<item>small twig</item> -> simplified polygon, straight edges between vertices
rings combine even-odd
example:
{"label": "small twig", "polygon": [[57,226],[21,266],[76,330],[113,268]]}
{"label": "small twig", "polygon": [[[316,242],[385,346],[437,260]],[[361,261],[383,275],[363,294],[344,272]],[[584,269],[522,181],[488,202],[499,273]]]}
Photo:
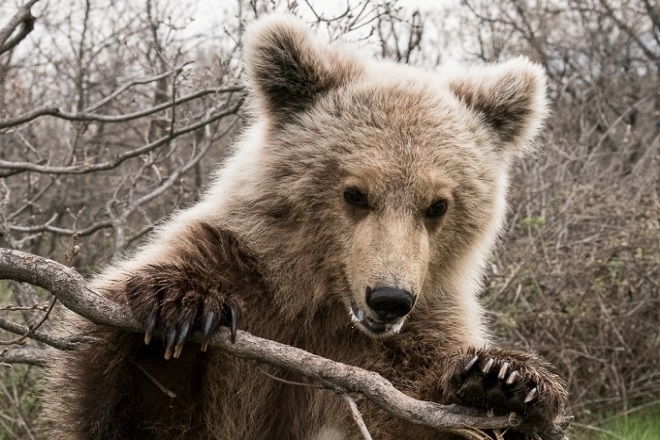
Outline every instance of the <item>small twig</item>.
{"label": "small twig", "polygon": [[185,62],[178,66],[177,66],[170,70],[151,77],[131,80],[117,89],[112,93],[98,102],[84,109],[84,112],[92,112],[103,106],[133,86],[138,85],[147,84],[172,75],[180,73],[188,65],[192,64],[192,62]]}
{"label": "small twig", "polygon": [[138,368],[158,389],[171,398],[177,398],[177,395],[166,387],[152,375],[142,366],[136,362],[131,363]]}
{"label": "small twig", "polygon": [[270,378],[278,382],[293,386],[297,386],[313,388],[322,389],[328,389],[328,387],[325,387],[319,384],[310,383],[306,383],[294,381],[287,380],[273,375],[269,373],[259,364],[257,364],[257,368],[265,375]]}
{"label": "small twig", "polygon": [[341,393],[341,397],[347,402],[350,408],[352,416],[354,420],[358,426],[362,435],[365,440],[373,440],[364,421],[355,401],[348,393]]}
{"label": "small twig", "polygon": [[48,305],[44,304],[35,304],[32,306],[6,306],[0,307],[0,311],[45,311],[48,309]]}
{"label": "small twig", "polygon": [[51,301],[43,317],[36,324],[32,324],[28,325],[28,331],[24,334],[14,339],[6,341],[0,340],[0,345],[8,345],[21,344],[43,325],[48,318],[55,305],[57,301],[57,297],[54,296]]}
{"label": "small twig", "polygon": [[[46,333],[35,330],[34,332],[30,334],[30,338],[43,343],[59,350],[74,350],[78,349],[86,344],[93,343],[97,343],[101,342],[99,339],[91,336],[76,335],[66,338],[58,338]],[[15,323],[0,317],[0,329],[19,335],[22,335],[30,331],[29,327]]]}
{"label": "small twig", "polygon": [[577,423],[574,422],[573,425],[577,427],[605,434],[619,440],[627,440],[626,438],[619,435],[614,432],[601,428],[592,425]]}

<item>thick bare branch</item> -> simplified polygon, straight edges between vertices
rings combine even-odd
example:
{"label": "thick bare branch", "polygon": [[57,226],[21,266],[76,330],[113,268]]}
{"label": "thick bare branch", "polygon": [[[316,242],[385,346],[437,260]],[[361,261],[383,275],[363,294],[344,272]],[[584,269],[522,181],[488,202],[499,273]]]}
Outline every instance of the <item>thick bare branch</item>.
{"label": "thick bare branch", "polygon": [[49,358],[49,349],[35,348],[12,348],[0,353],[0,364],[4,363],[9,364],[25,364],[39,366],[46,366]]}
{"label": "thick bare branch", "polygon": [[[438,404],[414,399],[397,390],[392,384],[377,373],[328,360],[300,349],[257,337],[239,330],[235,344],[230,342],[230,333],[228,329],[223,329],[211,339],[211,345],[240,357],[277,366],[308,377],[335,389],[359,393],[391,414],[409,421],[441,430],[459,430],[467,428],[488,429],[516,426],[521,421],[514,417],[490,417],[473,409]],[[127,309],[88,289],[85,285],[82,276],[75,271],[54,261],[28,253],[0,248],[0,278],[30,283],[45,288],[55,295],[69,309],[96,323],[133,331],[143,330]],[[543,440],[561,440],[569,419],[562,419],[548,432],[542,435]]]}
{"label": "thick bare branch", "polygon": [[207,95],[213,94],[234,93],[243,91],[243,87],[237,86],[235,87],[224,87],[201,90],[185,96],[147,109],[132,113],[120,115],[105,115],[83,112],[67,112],[57,107],[43,107],[20,116],[0,121],[0,129],[14,126],[31,121],[39,117],[47,115],[70,121],[88,121],[112,123],[117,123],[124,122],[145,117],[161,111]]}
{"label": "thick bare branch", "polygon": [[23,252],[6,249],[0,249],[0,278],[29,283],[44,288],[52,293],[68,308],[77,313],[85,310],[85,317],[93,322],[130,330],[136,330],[140,328],[128,312],[120,306],[109,301],[97,293],[86,288],[83,277],[76,271],[49,259]]}
{"label": "thick bare branch", "polygon": [[84,174],[92,172],[112,169],[129,159],[139,156],[163,145],[175,138],[182,135],[196,130],[206,125],[221,119],[227,116],[237,113],[243,101],[242,99],[229,109],[222,112],[216,113],[198,122],[178,130],[155,141],[119,155],[114,159],[90,165],[55,166],[43,165],[27,162],[16,162],[0,160],[0,168],[4,168],[10,171],[0,174],[0,177],[6,177],[21,172],[31,171],[40,173],[55,174]]}
{"label": "thick bare branch", "polygon": [[[31,8],[40,0],[29,0],[25,5],[21,7],[4,28],[0,30],[0,54],[8,51],[12,49],[22,41],[34,28],[35,17],[31,13]],[[15,33],[17,29],[19,29],[17,33]]]}

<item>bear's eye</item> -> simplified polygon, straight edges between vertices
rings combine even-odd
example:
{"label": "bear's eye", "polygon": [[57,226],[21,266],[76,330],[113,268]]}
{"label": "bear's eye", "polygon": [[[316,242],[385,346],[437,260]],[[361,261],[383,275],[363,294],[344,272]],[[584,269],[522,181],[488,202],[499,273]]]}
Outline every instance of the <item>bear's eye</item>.
{"label": "bear's eye", "polygon": [[426,209],[425,214],[428,218],[437,219],[441,217],[446,213],[448,208],[448,204],[446,200],[441,199],[434,202]]}
{"label": "bear's eye", "polygon": [[363,192],[358,189],[354,187],[348,187],[344,192],[344,198],[347,203],[356,207],[363,208],[369,208],[369,205],[367,197]]}

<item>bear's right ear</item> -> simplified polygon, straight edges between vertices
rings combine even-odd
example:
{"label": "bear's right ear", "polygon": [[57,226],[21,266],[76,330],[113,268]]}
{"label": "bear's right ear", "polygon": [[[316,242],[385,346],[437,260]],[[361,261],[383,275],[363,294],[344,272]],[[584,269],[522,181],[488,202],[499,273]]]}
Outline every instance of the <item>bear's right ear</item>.
{"label": "bear's right ear", "polygon": [[245,39],[244,56],[250,90],[272,117],[281,122],[294,114],[306,110],[324,93],[345,83],[360,71],[360,64],[348,54],[343,53],[317,41],[304,23],[291,15],[275,14],[259,20],[248,29]]}
{"label": "bear's right ear", "polygon": [[467,107],[481,116],[498,141],[499,149],[517,153],[525,150],[530,142],[540,129],[548,113],[546,76],[542,67],[524,58],[520,57],[501,64],[484,66],[465,73],[449,82],[451,90]]}

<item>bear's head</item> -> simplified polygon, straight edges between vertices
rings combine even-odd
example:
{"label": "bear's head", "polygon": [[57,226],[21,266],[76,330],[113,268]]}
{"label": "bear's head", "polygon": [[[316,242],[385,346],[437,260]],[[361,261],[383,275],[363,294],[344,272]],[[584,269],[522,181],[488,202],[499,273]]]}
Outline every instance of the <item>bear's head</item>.
{"label": "bear's head", "polygon": [[375,338],[397,333],[413,309],[433,307],[449,295],[476,295],[484,263],[503,223],[508,169],[512,159],[525,150],[541,125],[546,112],[545,76],[541,67],[521,58],[501,64],[474,68],[452,74],[435,74],[408,66],[372,60],[347,49],[320,42],[303,23],[289,16],[276,15],[259,21],[246,35],[245,58],[254,116],[259,119],[258,148],[253,151],[256,172],[242,183],[251,188],[243,198],[245,230],[251,231],[254,248],[270,269],[269,275],[282,290],[305,300],[280,300],[290,311],[297,302],[300,309],[341,304],[348,312],[344,318]]}

